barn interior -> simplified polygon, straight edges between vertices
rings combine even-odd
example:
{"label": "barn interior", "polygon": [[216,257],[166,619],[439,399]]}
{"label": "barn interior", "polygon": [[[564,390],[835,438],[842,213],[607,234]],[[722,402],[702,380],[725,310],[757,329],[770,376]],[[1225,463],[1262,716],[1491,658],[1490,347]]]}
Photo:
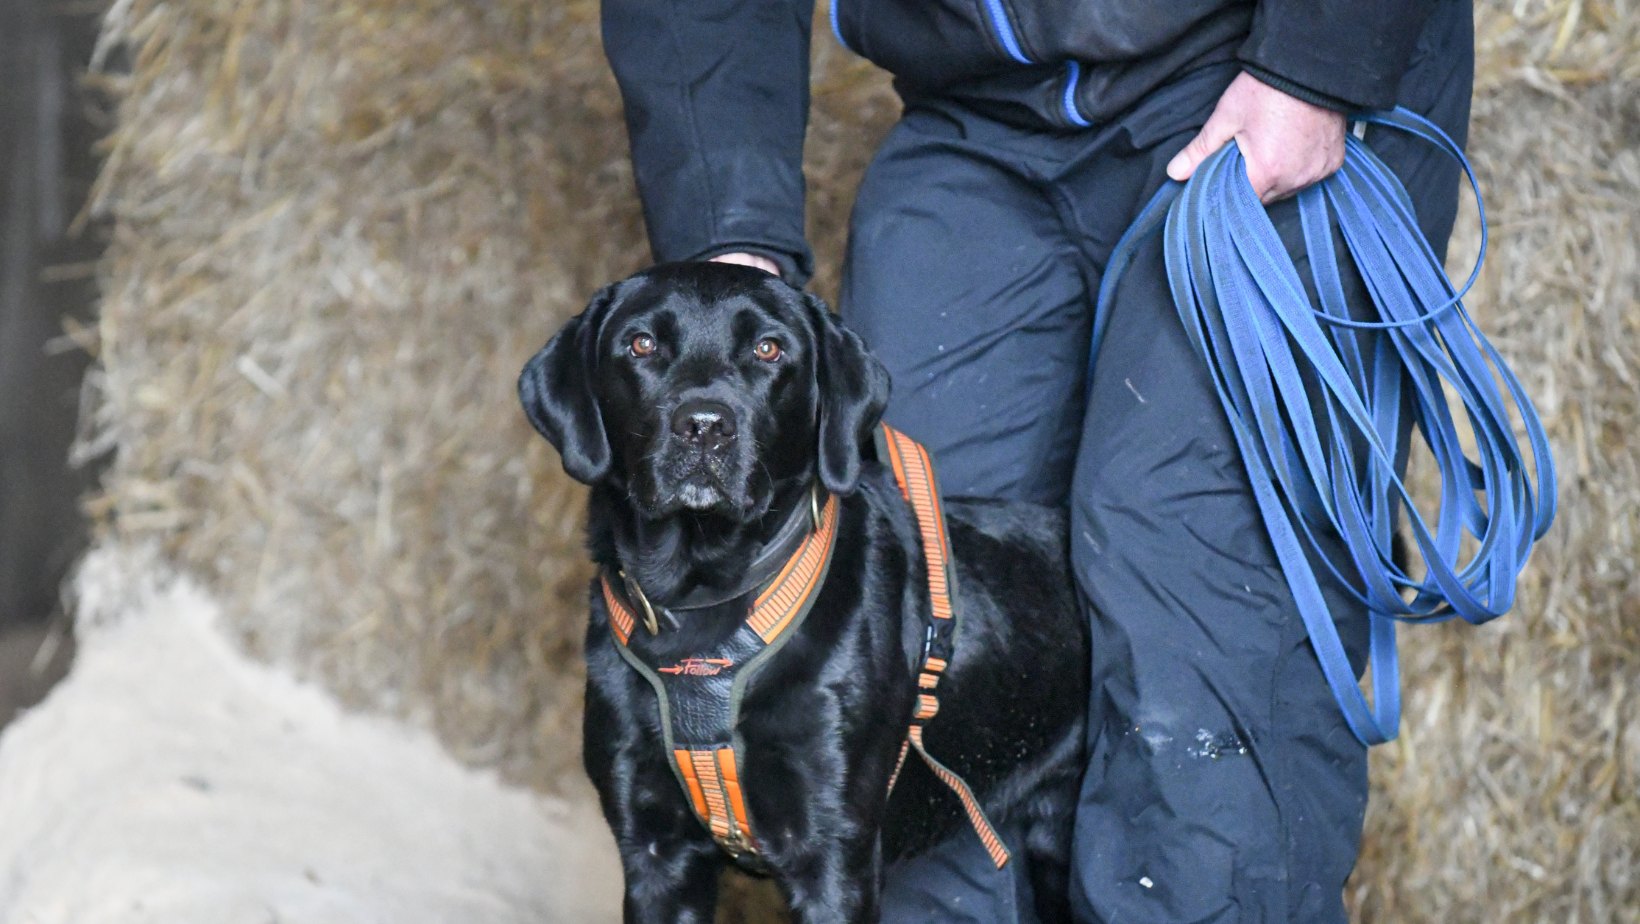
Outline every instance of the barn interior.
{"label": "barn interior", "polygon": [[[44,3],[4,0],[5,15],[72,20],[55,50],[60,100],[95,92],[109,115],[65,136],[85,183],[17,205],[40,144],[8,131],[4,329],[39,300],[73,287],[74,305],[27,311],[33,338],[0,339],[6,454],[14,432],[51,430],[58,487],[21,490],[8,453],[0,551],[31,533],[5,520],[33,497],[62,521],[33,560],[0,554],[0,619],[31,632],[25,657],[65,665],[69,647],[54,588],[87,534],[98,549],[146,549],[219,600],[233,642],[252,657],[324,688],[352,709],[428,729],[457,760],[553,798],[587,799],[577,755],[588,566],[580,542],[583,495],[520,414],[512,384],[521,364],[600,286],[648,263],[617,94],[601,53],[595,0],[352,0],[118,0],[61,17]],[[1526,385],[1545,421],[1562,477],[1559,518],[1522,576],[1515,612],[1488,625],[1412,627],[1402,632],[1406,716],[1400,739],[1374,751],[1366,842],[1346,899],[1359,922],[1640,921],[1640,447],[1640,13],[1631,0],[1479,0],[1476,11],[1478,61],[1470,151],[1485,201],[1491,248],[1468,308]],[[850,204],[863,167],[900,110],[886,75],[815,30],[812,120],[805,156],[817,292],[834,298]],[[1480,241],[1473,203],[1461,214],[1448,268],[1465,277]],[[50,593],[14,604],[12,571],[32,568]],[[724,919],[779,915],[750,898]],[[14,262],[14,233],[30,237],[30,263]],[[8,120],[27,110],[17,91],[6,97]],[[0,27],[0,42],[43,42]]]}

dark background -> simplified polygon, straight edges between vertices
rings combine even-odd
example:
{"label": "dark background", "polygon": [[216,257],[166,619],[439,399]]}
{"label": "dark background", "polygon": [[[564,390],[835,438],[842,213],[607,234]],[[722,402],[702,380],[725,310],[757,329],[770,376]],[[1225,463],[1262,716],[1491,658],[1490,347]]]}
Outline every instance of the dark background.
{"label": "dark background", "polygon": [[72,650],[71,631],[59,601],[62,579],[86,544],[86,530],[77,502],[93,480],[95,465],[74,467],[67,462],[75,432],[80,384],[92,357],[65,333],[94,326],[95,266],[108,229],[80,217],[98,167],[94,146],[111,122],[111,106],[84,78],[104,2],[68,3],[39,0],[0,0],[0,726],[20,708],[37,701],[66,669]]}

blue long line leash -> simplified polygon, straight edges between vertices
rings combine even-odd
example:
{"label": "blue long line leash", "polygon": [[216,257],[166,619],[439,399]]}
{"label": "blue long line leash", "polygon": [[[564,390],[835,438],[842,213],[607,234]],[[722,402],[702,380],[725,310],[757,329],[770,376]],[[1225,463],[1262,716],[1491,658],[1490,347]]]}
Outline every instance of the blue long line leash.
{"label": "blue long line leash", "polygon": [[[1090,358],[1089,384],[1118,280],[1144,241],[1162,227],[1169,286],[1190,341],[1205,362],[1229,421],[1268,532],[1329,685],[1353,733],[1367,746],[1393,740],[1401,722],[1395,622],[1436,622],[1459,616],[1476,625],[1507,612],[1532,544],[1550,528],[1556,504],[1555,472],[1543,425],[1518,380],[1466,312],[1461,301],[1478,275],[1486,244],[1483,210],[1481,256],[1463,289],[1456,292],[1420,230],[1409,198],[1399,181],[1367,145],[1350,135],[1340,171],[1297,195],[1301,224],[1321,308],[1313,308],[1290,256],[1246,179],[1242,156],[1233,142],[1205,160],[1186,184],[1169,182],[1152,198],[1115,248],[1099,291]],[[1369,610],[1373,705],[1368,705],[1327,608],[1306,548]],[[1409,449],[1400,414],[1409,386],[1414,424],[1432,453],[1442,483],[1434,529],[1419,513],[1396,469]],[[1376,307],[1378,321],[1352,320],[1346,306],[1329,221],[1333,214]],[[1356,116],[1355,120],[1403,130],[1436,145],[1460,163],[1480,201],[1478,183],[1460,148],[1434,124],[1404,109]],[[1402,508],[1428,575],[1418,582],[1396,565],[1390,552],[1398,511]],[[1342,537],[1357,574],[1347,580],[1316,544],[1328,529]],[[1466,456],[1445,389],[1462,403],[1479,461]],[[1518,415],[1531,450],[1532,476],[1510,422],[1511,405]],[[1460,559],[1465,534],[1479,543],[1466,563]]]}

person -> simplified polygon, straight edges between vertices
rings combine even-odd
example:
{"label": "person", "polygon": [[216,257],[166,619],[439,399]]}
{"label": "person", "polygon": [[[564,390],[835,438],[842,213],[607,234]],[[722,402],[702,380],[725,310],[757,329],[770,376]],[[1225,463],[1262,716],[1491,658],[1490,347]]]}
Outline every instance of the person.
{"label": "person", "polygon": [[[1465,143],[1473,69],[1473,8],[1468,0],[836,0],[829,17],[841,42],[893,74],[904,109],[864,176],[852,216],[839,311],[891,370],[894,391],[885,418],[932,450],[945,492],[1068,505],[1073,565],[1094,633],[1089,759],[1076,819],[1071,901],[1079,922],[1344,922],[1342,891],[1358,854],[1367,794],[1366,754],[1334,703],[1270,545],[1221,407],[1171,302],[1159,236],[1143,246],[1119,283],[1090,381],[1088,350],[1095,297],[1114,245],[1155,190],[1234,138],[1250,180],[1308,285],[1310,281],[1293,193],[1341,166],[1348,112],[1406,106]],[[711,259],[760,267],[802,287],[814,270],[804,233],[802,154],[808,103],[810,0],[602,0],[604,48],[622,91],[637,185],[656,261]],[[884,871],[884,921],[1033,922],[1028,881],[1017,862],[997,871],[973,836],[958,836],[935,851]],[[1425,143],[1374,128],[1365,137],[1407,187],[1423,232],[1442,254],[1456,215],[1458,169]],[[1368,615],[1341,584],[1323,585],[1357,674],[1364,668]],[[1351,310],[1366,310],[1368,294],[1337,237]],[[1336,536],[1325,553],[1344,562]]]}

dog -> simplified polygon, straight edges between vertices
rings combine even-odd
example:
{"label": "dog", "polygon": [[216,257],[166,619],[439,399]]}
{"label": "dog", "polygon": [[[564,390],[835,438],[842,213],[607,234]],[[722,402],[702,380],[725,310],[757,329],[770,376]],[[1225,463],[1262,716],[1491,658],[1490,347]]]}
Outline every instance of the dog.
{"label": "dog", "polygon": [[[706,262],[660,265],[603,289],[528,362],[519,380],[520,399],[533,426],[559,450],[566,473],[589,487],[586,543],[602,577],[592,585],[588,638],[583,761],[618,845],[625,873],[625,921],[711,923],[720,873],[729,863],[773,877],[800,921],[876,922],[883,869],[952,837],[976,837],[961,799],[918,759],[905,760],[908,728],[924,691],[934,583],[917,514],[873,445],[891,385],[886,370],[819,300],[757,269]],[[1069,573],[1064,513],[1025,503],[949,498],[944,508],[958,615],[949,663],[937,681],[938,712],[923,725],[926,750],[967,783],[984,812],[1024,854],[1042,921],[1068,921],[1069,830],[1085,758],[1089,641]],[[802,615],[740,690],[732,731],[737,750],[715,779],[729,789],[743,830],[709,828],[694,769],[670,743],[695,718],[688,703],[663,706],[662,684],[711,683],[736,657],[702,657],[738,639],[773,547],[791,548],[790,534],[818,537],[826,522],[830,560]]]}

